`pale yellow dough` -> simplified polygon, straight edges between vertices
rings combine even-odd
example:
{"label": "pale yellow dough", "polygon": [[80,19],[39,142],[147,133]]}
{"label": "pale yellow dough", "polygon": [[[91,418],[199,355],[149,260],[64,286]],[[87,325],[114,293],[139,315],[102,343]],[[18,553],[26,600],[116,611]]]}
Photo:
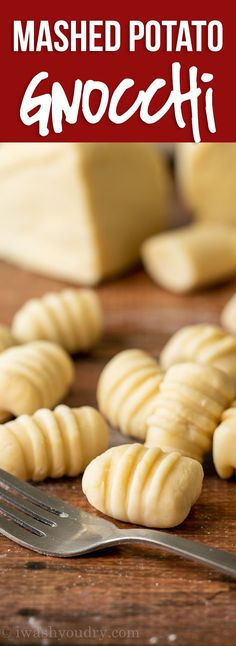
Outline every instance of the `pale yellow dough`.
{"label": "pale yellow dough", "polygon": [[236,339],[232,336],[228,334],[221,328],[217,326],[206,324],[197,324],[184,327],[180,329],[172,336],[163,349],[160,356],[161,364],[165,370],[174,364],[186,361],[195,361],[204,364],[209,364],[217,367],[232,377],[236,383]]}
{"label": "pale yellow dough", "polygon": [[211,448],[213,434],[221,418],[222,413],[232,402],[235,396],[235,386],[233,380],[220,370],[212,366],[204,366],[193,363],[183,363],[171,367],[167,372],[160,386],[160,390],[155,411],[147,420],[148,428],[146,439],[146,446],[157,446],[167,452],[176,450],[189,457],[202,461],[205,454],[209,452]]}
{"label": "pale yellow dough", "polygon": [[221,478],[226,479],[231,477],[236,469],[236,400],[230,408],[226,409],[222,416],[222,422],[216,429],[213,438],[213,460],[217,473]]}
{"label": "pale yellow dough", "polygon": [[12,415],[11,413],[3,410],[0,410],[0,424],[3,423],[8,420],[11,419]]}
{"label": "pale yellow dough", "polygon": [[144,265],[151,278],[165,288],[171,291],[180,293],[189,291],[216,283],[222,282],[236,273],[236,236],[231,227],[215,224],[198,223],[180,229],[171,231],[152,237],[143,243],[141,253]]}
{"label": "pale yellow dough", "polygon": [[90,461],[108,448],[108,430],[104,420],[98,411],[90,407],[83,407],[76,409],[71,409],[64,405],[60,405],[53,411],[46,409],[38,410],[33,416],[23,415],[12,421],[0,427],[0,467],[20,478],[26,480],[40,481],[48,477],[57,478],[64,476],[75,476],[82,472]]}
{"label": "pale yellow dough", "polygon": [[223,327],[228,330],[231,334],[236,335],[236,294],[234,294],[226,304],[223,309],[221,315],[221,322]]}
{"label": "pale yellow dough", "polygon": [[103,279],[125,271],[138,261],[140,246],[144,239],[165,228],[168,209],[169,183],[169,172],[161,153],[149,144],[135,143],[36,143],[13,144],[1,145],[0,156],[0,257],[40,273],[90,285],[96,284]]}
{"label": "pale yellow dough", "polygon": [[176,167],[177,179],[182,196],[188,208],[194,213],[197,218],[207,221],[236,224],[236,184],[235,177],[236,155],[236,143],[180,143],[176,148]]}
{"label": "pale yellow dough", "polygon": [[[16,341],[13,337],[9,328],[5,326],[1,325],[0,326],[0,353],[7,349],[8,348],[16,344]],[[11,414],[10,414],[6,411],[4,411],[0,410],[0,423],[4,422],[9,419],[11,418]]]}
{"label": "pale yellow dough", "polygon": [[11,331],[8,327],[1,325],[0,326],[0,353],[4,351],[6,349],[16,344],[16,342],[12,335]]}
{"label": "pale yellow dough", "polygon": [[157,361],[144,351],[136,349],[130,349],[119,353],[111,359],[102,372],[99,379],[97,391],[97,398],[99,407],[104,415],[113,426],[118,427],[123,434],[132,436],[139,439],[145,439],[147,429],[146,424],[147,417],[151,414],[155,407],[161,381],[163,378],[163,373]]}
{"label": "pale yellow dough", "polygon": [[32,414],[38,409],[43,407],[48,408],[52,408],[64,398],[72,382],[74,374],[73,364],[69,356],[61,347],[53,343],[44,341],[36,341],[31,343],[17,347],[11,348],[0,354],[0,409],[8,412],[15,416],[23,414]]}
{"label": "pale yellow dough", "polygon": [[117,446],[110,449],[91,462],[86,469],[82,481],[82,488],[89,502],[98,510],[116,519],[149,527],[158,527],[162,528],[173,527],[184,521],[201,492],[203,476],[202,466],[196,461],[182,456],[176,452],[169,454],[163,453],[160,448],[148,448],[139,444]]}
{"label": "pale yellow dough", "polygon": [[97,295],[94,291],[86,289],[77,290],[75,289],[68,289],[58,293],[48,293],[40,299],[34,299],[27,301],[19,311],[15,314],[12,325],[12,331],[15,338],[22,343],[42,339],[52,341],[64,347],[68,352],[73,353],[80,351],[87,351],[97,343],[102,334],[103,320],[102,312],[99,299]]}

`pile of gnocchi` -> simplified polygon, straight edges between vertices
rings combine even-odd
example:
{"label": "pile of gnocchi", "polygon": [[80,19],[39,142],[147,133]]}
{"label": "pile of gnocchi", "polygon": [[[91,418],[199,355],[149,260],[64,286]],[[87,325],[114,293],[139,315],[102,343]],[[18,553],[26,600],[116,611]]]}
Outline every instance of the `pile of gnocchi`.
{"label": "pile of gnocchi", "polygon": [[[184,520],[201,493],[203,478],[202,463],[206,454],[212,451],[215,468],[221,478],[230,478],[236,468],[236,295],[226,306],[222,313],[222,328],[213,325],[201,324],[184,327],[173,335],[162,350],[159,362],[141,349],[129,349],[121,352],[111,359],[101,373],[97,387],[98,410],[88,406],[73,409],[61,403],[73,383],[74,369],[71,354],[90,350],[100,341],[103,329],[103,315],[98,296],[94,291],[86,289],[69,289],[28,301],[15,315],[10,329],[0,325],[0,467],[24,480],[40,481],[48,477],[76,476],[83,472],[82,488],[90,504],[100,511],[116,519],[149,527],[167,528],[176,526]],[[107,422],[125,435],[135,439],[136,443],[126,444],[108,449],[109,437]]]}

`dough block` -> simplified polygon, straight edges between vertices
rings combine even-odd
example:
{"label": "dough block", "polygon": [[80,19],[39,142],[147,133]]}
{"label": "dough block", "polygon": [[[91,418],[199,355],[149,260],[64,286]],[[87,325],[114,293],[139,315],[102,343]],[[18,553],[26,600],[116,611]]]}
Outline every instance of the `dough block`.
{"label": "dough block", "polygon": [[99,408],[104,415],[113,426],[118,428],[123,434],[132,436],[139,439],[145,439],[147,427],[146,426],[147,419],[154,409],[161,382],[163,378],[163,373],[157,361],[147,353],[141,350],[135,349],[132,349],[121,352],[112,358],[110,362],[106,365],[100,376],[97,391],[97,397]]}
{"label": "dough block", "polygon": [[74,373],[73,364],[68,354],[59,346],[53,343],[45,341],[37,341],[24,345],[11,348],[0,354],[0,409],[15,416],[26,414],[32,415],[38,408],[52,408],[63,399],[70,387],[73,379]]}
{"label": "dough block", "polygon": [[197,461],[182,456],[176,452],[168,454],[162,452],[160,448],[148,448],[139,444],[118,446],[110,449],[91,462],[85,470],[82,482],[83,491],[91,505],[100,511],[119,520],[151,527],[164,528],[176,526],[185,520],[192,506],[198,498],[201,492],[203,476],[202,466]]}
{"label": "dough block", "polygon": [[18,477],[25,480],[41,481],[48,477],[57,478],[64,476],[76,476],[85,469],[88,463],[98,455],[108,448],[108,432],[106,424],[99,412],[90,407],[82,407],[75,410],[63,405],[59,405],[54,411],[44,409],[38,410],[33,416],[23,415],[12,421],[0,427],[0,467]]}
{"label": "dough block", "polygon": [[19,311],[15,314],[12,325],[12,331],[16,339],[22,343],[38,340],[46,340],[55,342],[65,348],[68,352],[73,353],[81,351],[87,351],[95,345],[101,337],[103,324],[103,317],[99,299],[94,291],[85,289],[78,290],[74,289],[68,289],[58,293],[49,293],[39,299],[34,299],[27,301]]}
{"label": "dough block", "polygon": [[123,272],[138,261],[141,244],[145,238],[163,229],[166,225],[169,190],[169,173],[163,156],[149,144],[135,143],[43,143],[8,144],[1,145],[0,156],[0,222],[1,229],[0,244],[0,257],[10,262],[14,262],[30,270],[72,282],[93,285],[104,279]]}
{"label": "dough block", "polygon": [[163,349],[160,356],[161,364],[165,370],[174,364],[186,361],[195,361],[200,363],[212,365],[220,369],[232,377],[236,383],[236,339],[217,326],[205,324],[197,324],[184,327],[180,329],[172,336]]}
{"label": "dough block", "polygon": [[227,223],[236,224],[236,187],[235,176],[236,154],[236,143],[180,143],[176,148],[176,167],[177,179],[182,196],[187,206],[194,214],[198,218],[205,221],[217,221],[223,224]]}
{"label": "dough block", "polygon": [[179,293],[186,292],[210,285],[222,282],[236,274],[236,233],[232,228],[218,224],[197,223],[192,225],[155,236],[149,239],[143,243],[141,253],[145,269],[153,280],[168,290]]}
{"label": "dough block", "polygon": [[231,378],[213,366],[204,366],[193,363],[183,363],[171,367],[167,372],[160,386],[160,393],[157,399],[156,411],[148,418],[148,429],[146,439],[146,445],[160,447],[163,451],[170,452],[176,450],[185,455],[200,461],[211,450],[213,433],[220,421],[223,412],[233,401],[235,394],[235,387]]}

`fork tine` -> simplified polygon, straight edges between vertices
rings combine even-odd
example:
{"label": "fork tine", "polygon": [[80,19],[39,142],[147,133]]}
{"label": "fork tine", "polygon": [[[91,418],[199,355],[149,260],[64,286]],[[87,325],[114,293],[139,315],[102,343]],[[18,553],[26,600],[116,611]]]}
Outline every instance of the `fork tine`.
{"label": "fork tine", "polygon": [[2,501],[0,503],[0,514],[2,514],[13,521],[17,524],[35,534],[46,536],[46,531],[43,525],[35,519],[29,520],[29,516],[19,510],[15,510],[10,506]]}
{"label": "fork tine", "polygon": [[[1,500],[8,502],[16,508],[24,512],[29,516],[47,525],[54,526],[56,525],[56,520],[53,520],[53,515],[48,511],[41,511],[39,507],[28,500],[28,501],[24,498],[14,494],[9,490],[0,487],[0,508],[1,506]],[[55,513],[54,516],[55,519]]]}
{"label": "fork tine", "polygon": [[27,499],[32,501],[36,505],[58,515],[60,515],[67,508],[67,504],[60,500],[50,496],[44,492],[42,494],[39,489],[24,481],[20,480],[14,476],[1,469],[0,470],[0,488],[2,484],[9,489],[13,489]]}
{"label": "fork tine", "polygon": [[7,519],[2,515],[0,515],[0,533],[10,539],[22,545],[38,552],[43,552],[44,542],[44,535],[33,534],[21,526]]}

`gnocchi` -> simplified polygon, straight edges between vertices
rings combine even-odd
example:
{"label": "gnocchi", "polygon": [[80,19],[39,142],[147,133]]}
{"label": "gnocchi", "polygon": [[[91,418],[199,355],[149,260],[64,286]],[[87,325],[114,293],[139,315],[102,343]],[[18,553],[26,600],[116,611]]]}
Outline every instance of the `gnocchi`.
{"label": "gnocchi", "polygon": [[83,475],[82,484],[83,491],[91,505],[100,511],[119,520],[151,527],[167,528],[176,526],[184,521],[193,505],[200,495],[202,486],[203,472],[201,465],[196,461],[182,456],[177,452],[167,454],[157,447],[148,448],[140,444],[132,444],[113,447],[92,461],[87,467]]}
{"label": "gnocchi", "polygon": [[84,407],[76,409],[71,409],[64,405],[60,405],[53,411],[45,409],[38,410],[33,416],[23,415],[5,425],[0,426],[0,467],[18,477],[25,480],[41,481],[48,477],[59,478],[64,475],[75,476],[82,472],[88,463],[108,447],[108,432],[106,423],[100,413],[91,407]]}
{"label": "gnocchi", "polygon": [[223,413],[221,424],[216,429],[213,438],[213,460],[217,473],[223,480],[231,477],[236,469],[236,402],[234,402],[232,406]]}
{"label": "gnocchi", "polygon": [[148,418],[148,429],[145,443],[149,446],[158,446],[163,450],[168,452],[176,450],[182,454],[201,461],[211,448],[213,434],[221,418],[222,413],[233,401],[235,394],[234,382],[226,374],[214,367],[191,363],[183,363],[171,367],[167,372],[161,385],[155,412]]}
{"label": "gnocchi", "polygon": [[204,364],[210,364],[222,370],[232,377],[236,381],[236,338],[224,332],[224,330],[217,326],[205,324],[197,324],[184,327],[177,331],[169,340],[162,351],[160,359],[164,369],[167,369],[174,364],[186,361],[195,361]]}
{"label": "gnocchi", "polygon": [[151,278],[165,288],[178,293],[190,291],[205,286],[221,282],[236,274],[235,240],[230,227],[222,225],[203,224],[199,223],[158,235],[146,240],[143,244],[141,252],[144,265]]}
{"label": "gnocchi", "polygon": [[146,422],[147,418],[155,408],[157,395],[159,391],[160,384],[163,378],[163,373],[157,361],[144,351],[136,349],[130,349],[121,352],[112,358],[110,362],[106,365],[100,376],[97,391],[97,397],[99,408],[104,415],[113,426],[118,427],[123,434],[132,436],[139,439],[145,439],[146,431]]}
{"label": "gnocchi", "polygon": [[8,327],[1,325],[0,326],[0,353],[4,351],[6,349],[14,345],[16,343],[15,342],[12,335],[10,330]]}
{"label": "gnocchi", "polygon": [[23,414],[32,414],[38,409],[42,407],[53,408],[64,396],[67,392],[72,382],[74,373],[72,361],[65,351],[56,344],[44,341],[36,341],[29,344],[11,348],[3,352],[0,356],[0,409],[16,416]]}
{"label": "gnocchi", "polygon": [[[0,353],[12,346],[16,344],[16,342],[13,338],[10,330],[8,327],[0,325]],[[0,423],[4,422],[9,419],[11,418],[11,413],[10,415],[7,411],[1,410],[0,411]]]}
{"label": "gnocchi", "polygon": [[3,410],[0,410],[0,424],[3,423],[8,420],[11,419],[12,416],[11,413],[8,412]]}
{"label": "gnocchi", "polygon": [[68,289],[58,293],[48,293],[41,298],[29,300],[23,306],[15,315],[12,326],[12,330],[15,338],[21,343],[30,342],[36,340],[46,340],[55,342],[65,348],[68,352],[73,353],[80,351],[87,351],[97,343],[102,333],[103,320],[101,307],[98,297],[94,291],[86,289]]}

